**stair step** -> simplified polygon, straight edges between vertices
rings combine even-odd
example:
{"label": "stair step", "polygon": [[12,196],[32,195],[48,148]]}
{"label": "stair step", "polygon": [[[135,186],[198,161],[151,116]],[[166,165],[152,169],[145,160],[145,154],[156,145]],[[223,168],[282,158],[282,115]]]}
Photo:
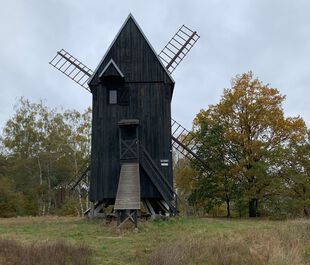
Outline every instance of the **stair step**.
{"label": "stair step", "polygon": [[121,165],[121,169],[118,187],[114,208],[115,210],[140,209],[140,184],[139,163],[125,163]]}

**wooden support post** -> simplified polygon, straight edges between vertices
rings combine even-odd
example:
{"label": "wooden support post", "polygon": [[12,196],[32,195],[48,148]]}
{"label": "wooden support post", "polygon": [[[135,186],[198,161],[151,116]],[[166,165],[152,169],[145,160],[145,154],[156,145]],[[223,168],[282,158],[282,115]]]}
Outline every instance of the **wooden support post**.
{"label": "wooden support post", "polygon": [[134,212],[134,221],[135,229],[137,229],[138,225],[138,212],[136,209]]}
{"label": "wooden support post", "polygon": [[92,219],[94,218],[94,202],[91,202],[90,205],[90,217],[89,215],[90,219]]}
{"label": "wooden support post", "polygon": [[120,228],[129,220],[130,221],[134,224],[135,230],[136,231],[137,231],[138,223],[138,210],[119,210],[116,212],[117,220],[117,227]]}
{"label": "wooden support post", "polygon": [[117,226],[119,227],[121,224],[121,211],[119,210],[116,211],[117,221]]}

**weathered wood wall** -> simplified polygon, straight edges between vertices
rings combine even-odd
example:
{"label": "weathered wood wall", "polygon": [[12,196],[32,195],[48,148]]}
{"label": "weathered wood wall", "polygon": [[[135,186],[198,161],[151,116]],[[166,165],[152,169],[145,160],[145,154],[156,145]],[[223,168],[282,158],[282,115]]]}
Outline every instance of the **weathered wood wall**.
{"label": "weathered wood wall", "polygon": [[[115,198],[120,171],[118,122],[123,119],[139,119],[139,133],[140,141],[151,155],[156,164],[161,168],[169,183],[173,183],[172,170],[171,137],[171,98],[174,84],[143,36],[133,20],[130,17],[98,69],[90,84],[93,96],[92,149],[90,201],[101,201]],[[124,82],[120,83],[108,84],[101,81],[98,76],[108,63],[112,58],[124,75]],[[141,168],[141,198],[160,198],[159,193]],[[128,91],[129,104],[113,105],[108,104],[108,91],[112,88]],[[169,166],[163,168],[160,163],[160,159],[169,159]]]}

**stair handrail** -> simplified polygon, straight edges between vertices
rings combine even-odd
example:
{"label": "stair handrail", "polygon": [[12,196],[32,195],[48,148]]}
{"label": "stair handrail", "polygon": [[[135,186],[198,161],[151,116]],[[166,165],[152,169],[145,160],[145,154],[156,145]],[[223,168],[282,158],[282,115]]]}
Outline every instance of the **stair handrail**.
{"label": "stair handrail", "polygon": [[[155,186],[159,185],[160,186],[156,188],[161,190],[159,190],[160,193],[164,192],[163,196],[166,197],[167,194],[167,197],[169,193],[172,193],[171,189],[163,182],[161,177],[159,177],[157,171],[155,170],[153,166],[148,159],[144,157],[144,158],[141,159],[142,163],[142,167],[147,171],[152,171],[147,174],[150,175],[152,181],[155,185]],[[170,200],[172,200],[172,198],[168,199]],[[167,200],[168,198],[168,197],[166,198]]]}
{"label": "stair handrail", "polygon": [[173,188],[167,180],[161,171],[153,160],[150,155],[147,151],[145,147],[141,144],[140,143],[140,147],[142,150],[141,154],[143,154],[146,159],[151,165],[155,171],[158,180],[162,181],[165,185],[164,187],[169,189],[167,190],[173,194],[172,199],[176,200],[175,201],[175,206],[171,205],[175,208],[174,211],[178,210],[176,208],[177,206],[178,196],[176,192],[175,192]]}
{"label": "stair handrail", "polygon": [[169,188],[170,190],[170,191],[174,192],[174,191],[170,184],[166,179],[164,175],[163,175],[161,171],[151,157],[150,154],[149,154],[144,146],[140,144],[141,147],[143,152],[144,153],[146,157],[152,165],[156,170],[158,174],[159,174],[161,178]]}

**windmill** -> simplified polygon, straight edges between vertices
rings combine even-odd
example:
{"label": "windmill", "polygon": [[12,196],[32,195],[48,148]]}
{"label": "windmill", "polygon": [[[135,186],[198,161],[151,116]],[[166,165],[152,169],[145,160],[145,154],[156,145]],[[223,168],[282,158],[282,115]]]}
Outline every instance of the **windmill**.
{"label": "windmill", "polygon": [[88,91],[92,93],[93,98],[92,111],[92,134],[91,157],[90,162],[70,181],[69,185],[72,190],[83,181],[86,186],[90,177],[89,192],[89,198],[92,203],[88,213],[91,217],[103,215],[107,217],[106,206],[113,205],[113,210],[117,218],[119,227],[129,219],[137,225],[137,217],[140,213],[141,204],[149,216],[154,217],[159,214],[173,215],[177,214],[177,196],[173,188],[172,155],[172,146],[186,157],[199,163],[203,166],[207,167],[206,163],[196,154],[196,148],[194,136],[175,120],[171,118],[171,101],[175,84],[171,74],[199,39],[199,35],[183,24],[158,55],[154,50],[133,16],[130,14],[127,18],[95,70],[93,71],[65,50],[60,50],[50,62],[51,65]]}

